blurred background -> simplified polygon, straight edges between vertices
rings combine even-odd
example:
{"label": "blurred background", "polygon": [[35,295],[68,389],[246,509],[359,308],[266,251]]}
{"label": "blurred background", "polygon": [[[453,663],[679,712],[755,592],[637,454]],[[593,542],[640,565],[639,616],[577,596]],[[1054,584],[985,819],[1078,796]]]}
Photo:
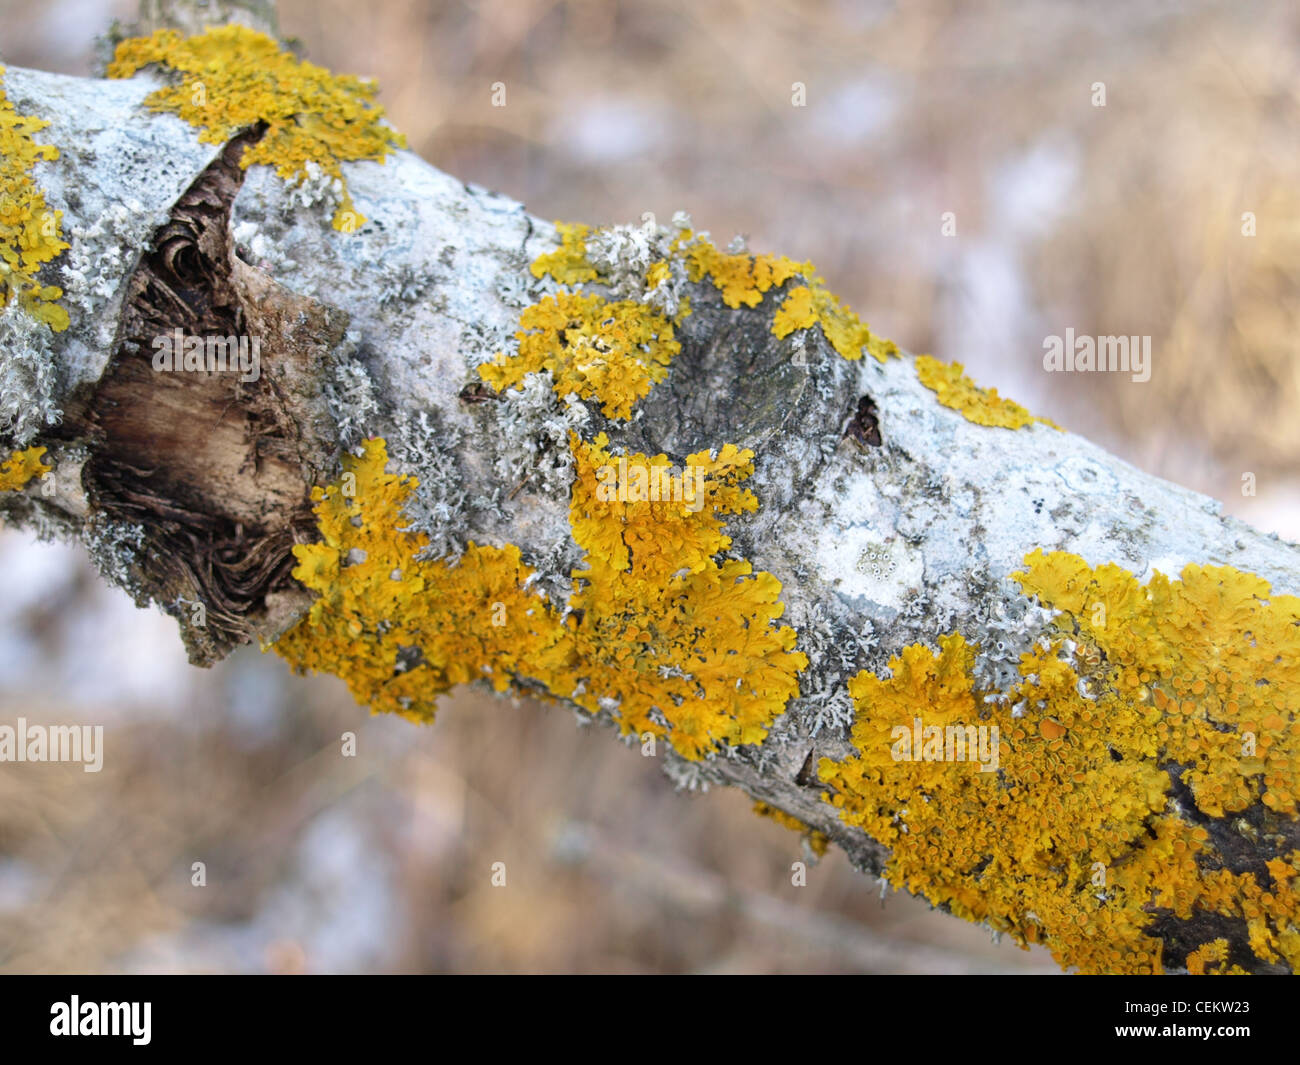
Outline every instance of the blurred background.
{"label": "blurred background", "polygon": [[[611,224],[685,209],[721,243],[743,232],[753,248],[810,260],[874,329],[909,349],[963,362],[974,379],[1095,440],[1136,466],[1219,498],[1229,514],[1300,540],[1300,364],[1300,9],[1289,3],[956,3],[548,0],[442,3],[406,0],[281,0],[280,25],[317,64],[379,79],[382,101],[414,150],[447,172],[510,194],[543,217]],[[333,678],[293,678],[278,659],[247,649],[208,672],[187,666],[172,622],[101,585],[79,549],[0,529],[0,718],[104,724],[106,767],[0,764],[0,971],[444,971],[795,972],[1056,971],[1044,950],[1024,951],[894,893],[885,898],[833,851],[794,888],[790,863],[804,859],[797,835],[754,814],[740,793],[677,794],[652,762],[564,712],[462,692],[448,699],[433,729],[366,715]],[[0,58],[10,64],[84,75],[91,68],[94,35],[135,13],[133,0],[0,0]],[[1043,338],[1070,328],[1080,335],[1151,335],[1152,379],[1043,372]],[[357,732],[357,758],[339,757],[343,731]],[[207,887],[191,887],[192,862],[206,863]],[[506,888],[490,886],[495,861],[506,862]],[[506,107],[491,106],[495,82],[506,84]],[[1242,495],[1243,473],[1255,474],[1256,495]]]}

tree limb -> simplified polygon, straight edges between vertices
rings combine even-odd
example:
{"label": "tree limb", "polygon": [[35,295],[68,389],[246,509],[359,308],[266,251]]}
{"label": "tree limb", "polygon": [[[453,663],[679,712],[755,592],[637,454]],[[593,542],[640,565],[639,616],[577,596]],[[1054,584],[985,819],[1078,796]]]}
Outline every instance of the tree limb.
{"label": "tree limb", "polygon": [[[516,633],[535,661],[477,635],[483,658],[457,661],[433,622],[467,640],[486,619],[420,614],[424,643],[394,649],[390,627],[417,630],[399,615],[360,619],[372,661],[396,663],[371,686],[407,711],[422,683],[431,698],[466,666],[485,684],[551,697],[614,724],[660,758],[678,786],[733,785],[844,849],[856,865],[1021,941],[1047,941],[1063,964],[1110,971],[1294,968],[1299,953],[1296,795],[1300,549],[1222,515],[1218,503],[1135,470],[1081,438],[1035,421],[1017,429],[971,421],[1021,417],[951,374],[923,382],[920,362],[873,348],[805,264],[763,288],[764,260],[705,246],[683,221],[612,228],[569,239],[506,197],[460,182],[409,153],[343,165],[349,193],[368,221],[339,233],[340,188],[324,174],[297,185],[240,159],[266,132],[255,125],[220,145],[203,144],[183,119],[144,106],[166,75],[95,81],[9,68],[0,83],[17,113],[49,122],[37,136],[60,152],[31,170],[71,247],[41,277],[62,287],[71,325],[57,332],[11,300],[0,316],[0,445],[45,447],[52,472],[0,497],[8,521],[84,541],[105,576],[176,617],[192,661],[209,665],[240,643],[285,637],[299,667],[344,654],[323,643],[331,599],[295,568],[334,550],[338,586],[354,560],[346,526],[332,541],[311,489],[335,483],[325,502],[354,507],[343,471],[402,507],[405,524],[380,530],[411,571],[469,581],[468,544],[519,548],[520,581],[477,607],[536,602],[538,612]],[[722,462],[727,444],[754,456],[718,478],[719,492],[752,492],[758,507],[716,511],[726,533],[683,567],[714,582],[706,591],[669,572],[655,596],[600,614],[601,571],[613,587],[715,510],[665,512],[634,497],[610,511],[593,505],[583,463],[602,432],[610,455]],[[492,382],[521,352],[526,312],[572,293],[598,294],[607,319],[558,332],[559,363],[498,390]],[[261,342],[259,375],[156,371],[154,338],[253,336]],[[666,373],[616,417],[591,360],[621,367],[616,330],[672,321],[628,360],[664,342]],[[798,694],[752,722],[709,718],[693,747],[691,684],[712,708],[717,678],[776,692],[787,669]],[[999,729],[990,766],[930,759],[928,725]],[[660,602],[702,611],[694,644],[659,645]],[[384,439],[389,473],[415,476],[419,485],[387,483],[353,458],[365,439]],[[780,622],[754,612],[764,574],[779,580]],[[629,556],[601,556],[589,545],[607,533]],[[746,650],[789,628],[792,648]],[[629,647],[636,663],[610,666]]]}

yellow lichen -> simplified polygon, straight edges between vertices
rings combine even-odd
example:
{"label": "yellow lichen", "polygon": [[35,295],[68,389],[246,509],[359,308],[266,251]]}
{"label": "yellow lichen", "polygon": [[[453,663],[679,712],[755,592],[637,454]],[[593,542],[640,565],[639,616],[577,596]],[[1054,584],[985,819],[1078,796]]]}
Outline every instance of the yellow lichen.
{"label": "yellow lichen", "polygon": [[[684,263],[689,281],[709,280],[722,293],[724,304],[734,309],[757,306],[767,292],[801,275],[811,280],[790,290],[776,312],[772,332],[781,339],[795,330],[820,325],[830,343],[845,359],[860,359],[864,348],[880,361],[899,354],[896,344],[872,333],[851,309],[830,292],[822,278],[813,275],[812,264],[770,254],[730,253],[719,250],[704,236],[683,229],[671,242],[669,259],[658,259],[646,267],[643,282],[646,295],[669,281],[672,271],[669,260]],[[565,286],[605,280],[587,258],[587,241],[593,231],[588,225],[556,222],[562,246],[537,258],[529,269],[538,278],[549,276]],[[690,310],[685,300],[674,321],[680,321]]]}
{"label": "yellow lichen", "polygon": [[[972,673],[973,650],[959,634],[940,638],[938,653],[913,645],[892,660],[888,679],[862,672],[849,683],[858,710],[851,737],[858,754],[839,762],[823,759],[818,770],[841,817],[890,847],[888,879],[957,914],[1009,933],[1020,943],[1045,942],[1062,964],[1093,972],[1153,972],[1162,968],[1162,942],[1145,932],[1159,910],[1186,921],[1200,910],[1242,919],[1257,958],[1300,966],[1300,932],[1296,926],[1300,852],[1269,859],[1270,883],[1220,867],[1204,826],[1183,816],[1170,799],[1170,773],[1189,784],[1200,814],[1217,818],[1256,802],[1295,820],[1300,753],[1295,697],[1300,685],[1300,599],[1269,595],[1268,583],[1229,568],[1187,566],[1178,583],[1156,574],[1145,588],[1118,566],[1089,567],[1074,555],[1034,552],[1017,578],[1027,593],[1060,610],[1061,637],[1040,643],[1020,660],[1020,680],[1004,693],[979,690]],[[997,772],[982,772],[980,765],[938,758],[897,759],[897,730],[998,728]]]}
{"label": "yellow lichen", "polygon": [[344,455],[344,479],[313,494],[322,542],[295,546],[295,578],[318,595],[307,615],[275,644],[276,650],[298,669],[336,673],[345,680],[356,699],[376,711],[398,712],[417,721],[432,719],[437,695],[457,684],[484,677],[504,691],[522,662],[529,661],[560,636],[560,626],[542,598],[523,590],[532,571],[521,563],[518,549],[508,545],[502,549],[469,544],[459,561],[426,561],[416,557],[428,543],[425,535],[404,531],[401,508],[417,484],[414,479],[385,473],[386,445],[379,439],[367,441],[361,458]]}
{"label": "yellow lichen", "polygon": [[[692,501],[602,501],[596,469],[610,459],[603,436],[591,445],[571,440],[578,466],[571,511],[575,541],[586,551],[565,616],[526,588],[531,573],[512,544],[499,549],[470,544],[459,561],[420,561],[427,537],[402,530],[402,507],[416,482],[385,472],[386,449],[382,440],[368,441],[362,458],[345,457],[345,478],[314,496],[322,543],[296,546],[296,578],[319,595],[308,614],[274,646],[294,667],[342,675],[358,701],[419,720],[431,719],[437,695],[456,684],[483,677],[501,691],[513,685],[573,701],[591,711],[610,711],[624,732],[667,737],[681,755],[697,759],[723,743],[756,743],[798,688],[796,676],[808,660],[793,650],[794,631],[770,624],[782,613],[779,581],[741,561],[713,559],[730,544],[716,515],[754,509],[754,497],[735,483],[750,473],[749,456],[728,445],[714,457],[702,451],[687,460],[702,469],[702,493]],[[645,456],[624,456],[630,462],[652,464]]]}
{"label": "yellow lichen", "polygon": [[756,801],[752,808],[757,815],[773,820],[778,824],[788,829],[798,832],[806,837],[810,848],[816,856],[822,857],[828,848],[829,840],[825,834],[812,828],[805,823],[782,810],[763,801]]}
{"label": "yellow lichen", "polygon": [[[0,84],[0,310],[16,299],[22,308],[57,332],[65,330],[70,323],[66,310],[56,302],[62,295],[61,288],[41,284],[38,278],[40,270],[70,246],[62,239],[61,223],[62,212],[49,209],[42,192],[32,180],[31,169],[36,162],[57,160],[59,153],[55,146],[36,143],[33,135],[48,126],[49,122],[35,117],[19,115]],[[5,71],[0,65],[0,78]]]}
{"label": "yellow lichen", "polygon": [[501,353],[477,369],[482,379],[499,391],[520,384],[527,374],[547,369],[552,375],[556,394],[599,399],[606,417],[629,418],[634,404],[648,393],[653,384],[663,379],[673,357],[680,349],[671,320],[632,300],[609,302],[597,295],[563,291],[525,309],[520,318],[519,353],[509,356]]}
{"label": "yellow lichen", "polygon": [[1186,961],[1187,972],[1192,975],[1244,975],[1246,971],[1235,965],[1225,969],[1223,964],[1227,961],[1228,945],[1227,939],[1219,938],[1205,944],[1188,954]]}
{"label": "yellow lichen", "polygon": [[[455,681],[486,674],[500,687],[516,684],[613,716],[624,733],[666,737],[683,757],[697,759],[725,744],[756,743],[798,690],[797,674],[808,665],[791,629],[774,624],[783,611],[778,580],[740,559],[717,557],[731,545],[720,516],[756,510],[757,499],[738,484],[752,473],[752,455],[729,444],[690,455],[680,471],[664,456],[614,455],[603,432],[592,443],[570,434],[575,473],[570,506],[572,535],[585,554],[563,613],[531,595],[505,609],[527,611],[528,637],[479,633],[473,646],[452,643],[445,633],[482,624],[464,619],[464,610],[480,611],[488,591],[509,600],[530,577],[511,546],[470,573],[475,582],[448,602],[423,594],[428,586],[463,578],[414,560],[425,540],[397,531],[400,507],[413,482],[384,474],[382,443],[372,442],[358,468],[356,499],[341,502],[335,487],[318,501],[324,544],[298,548],[297,578],[322,594],[311,615],[276,646],[297,666],[344,673],[362,700],[392,710],[391,690],[401,693],[395,708],[427,716],[433,695]],[[552,375],[556,395],[598,399],[607,417],[628,418],[680,349],[671,320],[642,303],[566,290],[546,296],[520,314],[519,353],[479,366],[480,377],[500,391],[543,369]],[[561,247],[532,263],[532,273],[569,285],[599,278],[586,259],[587,227],[560,225]],[[670,281],[672,267],[661,259],[648,265],[643,282],[648,292]],[[373,573],[339,563],[357,550],[378,559]],[[362,512],[360,499],[379,493],[375,519]],[[389,598],[413,580],[412,595],[395,604]],[[423,661],[397,674],[397,663],[412,661],[415,648]],[[400,575],[399,586],[378,579],[389,572]],[[760,267],[761,282],[770,286],[771,267]],[[366,646],[376,640],[382,648],[368,660]],[[690,312],[683,298],[675,320]]]}
{"label": "yellow lichen", "polygon": [[[779,338],[784,338],[796,330],[810,328],[819,323],[819,318],[814,302],[812,289],[805,284],[790,290],[785,299],[775,313],[772,333]],[[859,352],[847,357],[860,358]]]}
{"label": "yellow lichen", "polygon": [[755,255],[743,252],[734,254],[721,251],[705,238],[685,230],[673,244],[684,251],[689,279],[697,283],[707,276],[722,293],[724,303],[735,310],[743,305],[754,307],[758,305],[766,292],[800,274],[811,272],[811,264],[796,262],[785,257],[768,254]]}
{"label": "yellow lichen", "polygon": [[1114,689],[1144,709],[1154,726],[1151,739],[1169,759],[1187,767],[1184,777],[1202,811],[1215,818],[1258,802],[1294,818],[1300,793],[1300,723],[1295,718],[1300,680],[1300,597],[1270,595],[1269,582],[1229,567],[1186,566],[1177,582],[1155,572],[1145,587],[1119,566],[1091,568],[1075,554],[1035,552],[1026,558],[1027,571],[1014,576],[1025,592],[1064,612],[1073,634],[1099,649],[1112,665]]}
{"label": "yellow lichen", "polygon": [[538,279],[548,275],[561,284],[568,286],[583,282],[592,281],[597,278],[597,270],[586,260],[586,238],[591,234],[591,227],[585,224],[556,222],[556,227],[561,239],[561,247],[555,251],[541,255],[530,265],[530,272]]}
{"label": "yellow lichen", "polygon": [[922,384],[936,393],[938,400],[943,406],[959,411],[967,420],[980,425],[1018,429],[1038,422],[1059,430],[1060,426],[1044,418],[1033,416],[1023,407],[1013,401],[999,397],[996,389],[985,389],[978,386],[963,373],[963,366],[959,363],[946,364],[928,355],[917,355],[915,361],[917,375]]}
{"label": "yellow lichen", "polygon": [[9,457],[0,464],[0,491],[18,491],[34,478],[49,472],[53,468],[45,464],[43,457],[47,449],[41,445],[10,453]]}
{"label": "yellow lichen", "polygon": [[883,364],[888,357],[899,355],[898,348],[892,341],[876,336],[856,314],[829,291],[821,278],[815,276],[809,284],[791,289],[775,314],[772,332],[777,338],[784,338],[796,330],[820,325],[828,341],[842,357],[851,360],[860,359],[864,348]]}
{"label": "yellow lichen", "polygon": [[[807,666],[806,656],[794,650],[795,631],[772,624],[782,613],[779,581],[767,572],[754,573],[748,561],[714,559],[731,544],[717,515],[755,510],[757,499],[737,484],[752,473],[752,454],[729,446],[688,456],[686,466],[702,485],[697,499],[679,502],[634,498],[641,493],[625,490],[612,500],[599,470],[618,466],[603,433],[590,445],[571,437],[576,467],[570,514],[574,538],[586,553],[570,603],[572,640],[565,658],[554,661],[553,688],[591,710],[613,703],[623,732],[664,735],[663,721],[669,723],[673,747],[687,758],[699,758],[720,743],[755,743],[798,690],[797,674]],[[629,468],[664,469],[668,459],[634,454],[623,456]]]}
{"label": "yellow lichen", "polygon": [[183,76],[179,83],[152,92],[145,102],[155,111],[174,113],[201,130],[200,141],[220,145],[245,129],[265,123],[266,134],[242,153],[241,167],[263,164],[275,167],[279,176],[300,183],[311,175],[313,166],[340,182],[343,200],[333,219],[334,228],[350,232],[366,221],[352,202],[339,164],[344,161],[371,160],[383,162],[393,150],[406,147],[404,138],[381,121],[385,110],[375,103],[375,84],[350,76],[336,76],[283,50],[273,38],[243,26],[227,24],[188,38],[165,28],[148,37],[121,41],[106,74],[113,78],[130,77],[143,67],[156,63]]}
{"label": "yellow lichen", "polygon": [[827,339],[842,357],[852,360],[860,359],[864,348],[881,362],[899,353],[893,342],[873,334],[851,309],[830,292],[822,278],[814,275],[813,264],[770,254],[728,253],[721,251],[705,238],[685,230],[674,242],[674,249],[685,255],[688,279],[698,282],[707,276],[723,294],[724,304],[733,308],[757,306],[768,291],[800,276],[810,279],[806,283],[790,289],[775,313],[772,332],[782,339],[795,330],[820,325]]}
{"label": "yellow lichen", "polygon": [[664,260],[658,260],[649,266],[646,272],[645,285],[647,292],[653,291],[669,281],[671,277],[671,269],[668,262]]}

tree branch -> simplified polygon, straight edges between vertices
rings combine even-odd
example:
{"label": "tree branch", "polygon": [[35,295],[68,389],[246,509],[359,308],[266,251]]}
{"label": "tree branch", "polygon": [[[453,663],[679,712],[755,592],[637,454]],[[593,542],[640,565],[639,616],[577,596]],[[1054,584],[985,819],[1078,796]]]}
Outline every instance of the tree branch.
{"label": "tree branch", "polygon": [[[10,68],[0,83],[15,111],[50,123],[35,136],[60,152],[30,170],[70,246],[41,276],[62,289],[71,325],[57,332],[11,299],[0,317],[0,445],[45,447],[51,473],[0,495],[0,513],[43,534],[82,538],[105,576],[176,617],[192,660],[205,665],[250,639],[276,640],[299,667],[335,663],[356,692],[412,714],[466,670],[483,684],[546,695],[614,724],[659,758],[679,786],[735,785],[844,849],[856,865],[1021,941],[1047,941],[1064,965],[1113,971],[1239,966],[1256,973],[1293,968],[1298,954],[1296,794],[1300,549],[1222,515],[1213,501],[1139,472],[1081,438],[1037,422],[1014,429],[970,420],[1024,420],[1002,403],[886,349],[829,296],[807,266],[713,249],[681,219],[563,236],[512,200],[447,176],[408,152],[342,166],[363,224],[337,231],[343,192],[321,172],[296,186],[265,166],[240,167],[265,125],[210,146],[182,118],[144,106],[166,74],[91,81]],[[603,432],[610,460],[663,455],[715,492],[699,507],[599,498],[588,464]],[[261,344],[258,374],[156,371],[155,338],[253,337]],[[428,586],[377,615],[357,614],[359,567],[392,559]],[[520,324],[531,308],[559,306],[568,294],[600,297],[591,317],[569,306],[559,327]],[[353,457],[370,437],[386,440],[387,471],[419,480],[400,485]],[[528,361],[528,336],[555,343],[548,369],[496,386]],[[310,491],[326,484],[352,518],[332,534]],[[950,735],[931,747],[931,727],[970,726],[975,746],[957,763]],[[466,546],[518,547],[522,567],[499,589],[502,561]],[[528,615],[505,646],[489,620],[501,604]],[[475,600],[473,618],[439,602],[438,580]],[[609,382],[653,363],[663,353],[645,393]],[[763,614],[766,574],[779,581],[780,622]],[[402,507],[400,523],[371,526],[381,501]],[[303,571],[333,552],[334,576],[312,580]],[[346,653],[329,633],[366,630]],[[721,470],[727,444],[754,456]]]}

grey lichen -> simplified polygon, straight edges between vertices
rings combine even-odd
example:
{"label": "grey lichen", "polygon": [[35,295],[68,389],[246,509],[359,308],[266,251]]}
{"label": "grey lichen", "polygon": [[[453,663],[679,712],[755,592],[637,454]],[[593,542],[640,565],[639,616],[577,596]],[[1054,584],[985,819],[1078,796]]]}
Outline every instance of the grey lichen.
{"label": "grey lichen", "polygon": [[492,406],[495,435],[498,442],[493,469],[517,493],[522,490],[555,498],[567,498],[572,480],[573,459],[569,444],[569,433],[586,425],[593,416],[588,407],[574,394],[556,397],[549,372],[529,374],[520,388],[507,390]]}
{"label": "grey lichen", "polygon": [[391,264],[380,270],[381,284],[380,305],[386,308],[392,306],[411,305],[424,298],[435,282],[433,275],[418,267],[405,263],[401,264]]}
{"label": "grey lichen", "polygon": [[328,369],[324,387],[324,391],[330,414],[335,424],[340,450],[351,450],[357,447],[363,439],[374,434],[380,412],[380,405],[374,381],[362,361],[356,358],[337,358]]}
{"label": "grey lichen", "polygon": [[537,296],[531,276],[521,269],[503,272],[499,277],[495,289],[497,296],[506,306],[519,310],[523,309],[536,301]]}
{"label": "grey lichen", "polygon": [[809,735],[815,738],[824,732],[836,732],[849,729],[855,717],[855,708],[846,690],[837,686],[829,689],[825,688],[809,694],[803,701],[803,712],[809,723]]}
{"label": "grey lichen", "polygon": [[145,528],[137,524],[110,520],[97,513],[91,515],[83,525],[81,539],[92,561],[103,577],[110,583],[127,591],[139,607],[148,606],[149,596],[138,587],[131,573],[138,564],[139,552],[146,540]]}
{"label": "grey lichen", "polygon": [[232,226],[232,232],[239,255],[244,261],[273,276],[280,276],[297,268],[297,262],[283,254],[281,241],[251,220],[243,220]]}
{"label": "grey lichen", "polygon": [[69,233],[69,246],[61,262],[64,299],[74,317],[80,316],[87,326],[94,325],[96,342],[106,348],[113,344],[115,323],[112,317],[101,313],[118,291],[123,279],[131,270],[140,251],[148,249],[147,242],[142,242],[139,221],[144,209],[140,203],[133,201],[114,204],[90,226],[74,226]]}
{"label": "grey lichen", "polygon": [[1054,612],[1041,607],[1032,600],[1019,594],[1019,587],[1012,581],[1004,579],[983,598],[988,609],[981,611],[976,624],[965,623],[969,642],[977,646],[973,672],[978,687],[984,690],[1005,691],[1020,679],[1019,666],[1021,656],[1029,652],[1036,641],[1048,627]]}
{"label": "grey lichen", "polygon": [[855,711],[846,689],[847,679],[871,662],[870,643],[861,640],[857,629],[834,600],[796,605],[787,619],[798,633],[798,647],[809,657],[809,667],[799,676],[800,696],[791,702],[784,719],[778,719],[777,728],[784,732],[804,728],[809,736],[844,731],[852,722]]}
{"label": "grey lichen", "polygon": [[312,160],[305,163],[305,173],[297,182],[289,184],[287,194],[290,204],[304,211],[314,211],[328,224],[343,201],[342,181],[325,172]]}
{"label": "grey lichen", "polygon": [[33,317],[15,301],[0,310],[0,410],[0,437],[7,437],[15,448],[26,447],[39,432],[58,423],[62,415],[58,400],[59,378],[52,349],[53,335],[49,326]]}
{"label": "grey lichen", "polygon": [[464,431],[448,424],[439,412],[427,410],[389,411],[379,398],[379,389],[360,357],[336,358],[325,384],[325,393],[341,450],[356,451],[363,439],[376,435],[386,438],[391,472],[414,477],[417,483],[403,510],[409,519],[404,531],[427,534],[430,543],[419,553],[422,558],[458,558],[464,549],[463,531],[468,527],[472,502],[467,492],[458,456]]}
{"label": "grey lichen", "polygon": [[511,357],[517,354],[519,345],[518,335],[514,327],[505,323],[473,322],[462,331],[460,338],[461,347],[468,366],[473,368],[496,359],[500,355]]}
{"label": "grey lichen", "polygon": [[456,531],[466,528],[470,501],[457,455],[462,436],[461,430],[447,426],[436,412],[422,411],[405,411],[394,417],[389,436],[390,469],[398,473],[414,476],[419,483],[403,508],[409,520],[406,531],[426,534],[430,540],[418,558],[458,558],[465,547]]}
{"label": "grey lichen", "polygon": [[[688,282],[685,264],[681,256],[673,252],[672,243],[692,225],[689,216],[677,211],[670,227],[658,225],[652,214],[647,213],[643,225],[616,225],[597,230],[587,240],[587,259],[600,275],[600,285],[612,298],[635,300],[670,318],[678,316]],[[664,263],[668,273],[652,281],[648,276],[651,265]]]}
{"label": "grey lichen", "polygon": [[664,754],[662,769],[676,790],[705,793],[713,786],[721,785],[721,778],[712,767],[712,760],[689,761],[676,754],[667,744],[661,744],[660,749]]}

